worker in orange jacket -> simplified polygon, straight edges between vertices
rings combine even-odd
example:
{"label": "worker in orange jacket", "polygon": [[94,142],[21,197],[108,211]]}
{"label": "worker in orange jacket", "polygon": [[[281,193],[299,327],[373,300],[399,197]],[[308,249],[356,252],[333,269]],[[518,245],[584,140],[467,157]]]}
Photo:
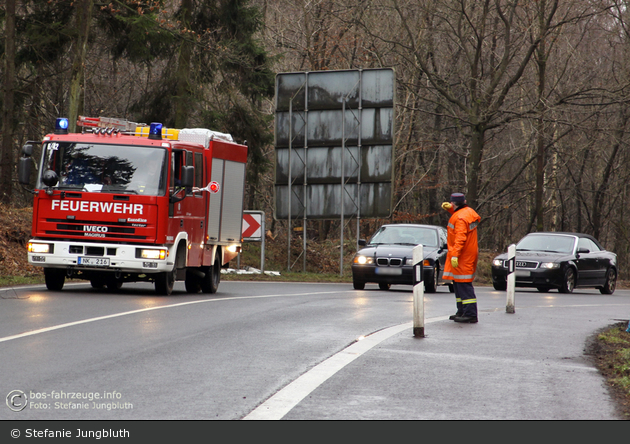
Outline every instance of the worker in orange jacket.
{"label": "worker in orange jacket", "polygon": [[447,228],[447,243],[448,251],[443,275],[445,280],[453,280],[453,286],[456,298],[457,313],[449,318],[457,322],[470,323],[478,323],[476,297],[472,283],[475,277],[478,259],[478,251],[477,228],[481,218],[473,209],[468,206],[464,193],[452,193],[449,202],[444,202],[441,207],[451,214]]}

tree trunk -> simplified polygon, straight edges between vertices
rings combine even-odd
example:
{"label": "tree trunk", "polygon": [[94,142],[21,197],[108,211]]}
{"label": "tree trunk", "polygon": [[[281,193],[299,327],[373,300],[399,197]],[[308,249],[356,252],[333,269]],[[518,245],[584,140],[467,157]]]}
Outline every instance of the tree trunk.
{"label": "tree trunk", "polygon": [[544,102],[546,59],[544,39],[543,38],[537,52],[538,80],[538,100],[537,109],[538,113],[537,128],[537,137],[536,141],[537,145],[536,178],[535,201],[536,225],[536,231],[544,231],[544,191],[545,155],[545,139],[544,135],[545,129],[545,106]]}
{"label": "tree trunk", "polygon": [[84,74],[88,39],[93,6],[93,0],[77,0],[77,6],[76,27],[78,33],[74,49],[74,57],[71,72],[70,96],[68,116],[69,120],[69,132],[76,132],[76,124],[79,114],[83,110],[84,80]]}
{"label": "tree trunk", "polygon": [[[184,35],[181,43],[178,61],[177,76],[177,96],[175,106],[175,119],[174,126],[177,128],[184,128],[187,126],[190,107],[189,95],[190,87],[190,64],[192,52],[192,44],[190,36]],[[182,27],[186,29],[190,29],[190,25],[193,5],[191,0],[183,0],[182,5]]]}
{"label": "tree trunk", "polygon": [[545,166],[546,162],[545,155],[545,109],[546,67],[547,57],[546,38],[547,30],[545,27],[545,19],[544,15],[546,6],[546,0],[539,1],[539,32],[541,39],[535,53],[535,60],[538,71],[538,77],[537,100],[536,109],[538,114],[537,125],[537,137],[536,141],[537,145],[536,178],[535,203],[536,231],[544,231],[544,186]]}
{"label": "tree trunk", "polygon": [[472,126],[471,142],[470,147],[470,154],[467,163],[467,190],[466,197],[468,205],[476,209],[478,207],[480,172],[485,140],[485,133],[486,129],[484,125],[477,124]]}
{"label": "tree trunk", "polygon": [[15,16],[16,0],[6,0],[5,37],[5,48],[4,79],[3,83],[4,89],[4,95],[2,117],[2,147],[0,155],[0,201],[4,203],[10,203],[12,195],[12,183],[14,164],[13,159],[14,153],[13,140],[14,118],[13,120],[15,69]]}

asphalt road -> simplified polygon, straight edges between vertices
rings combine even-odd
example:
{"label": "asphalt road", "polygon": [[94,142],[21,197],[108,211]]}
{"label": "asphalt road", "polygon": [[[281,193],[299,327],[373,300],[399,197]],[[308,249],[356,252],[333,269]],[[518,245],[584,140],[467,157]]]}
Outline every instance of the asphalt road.
{"label": "asphalt road", "polygon": [[506,313],[506,293],[476,286],[480,315],[478,324],[456,324],[446,318],[455,311],[454,297],[444,286],[435,294],[425,294],[425,338],[413,337],[412,287],[398,286],[387,292],[369,285],[362,291],[353,290],[351,284],[317,284],[223,281],[216,296],[188,295],[180,282],[171,297],[156,296],[150,284],[126,284],[118,294],[94,289],[82,284],[67,284],[62,292],[49,292],[43,286],[0,290],[0,395],[13,399],[0,409],[0,420],[89,420],[384,419],[575,419],[604,420],[620,418],[600,375],[584,355],[585,341],[600,328],[630,317],[630,291],[620,289],[608,297],[595,290],[577,290],[571,295],[523,290],[516,293],[516,313]]}

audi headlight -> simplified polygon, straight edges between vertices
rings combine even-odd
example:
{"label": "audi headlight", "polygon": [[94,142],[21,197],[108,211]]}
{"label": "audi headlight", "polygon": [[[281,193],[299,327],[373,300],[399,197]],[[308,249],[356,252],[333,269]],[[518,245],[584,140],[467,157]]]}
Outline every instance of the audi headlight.
{"label": "audi headlight", "polygon": [[503,265],[503,260],[499,259],[494,259],[493,262],[493,266],[500,267],[504,266]]}
{"label": "audi headlight", "polygon": [[540,264],[540,268],[549,269],[555,269],[560,268],[560,263],[552,262],[546,262]]}
{"label": "audi headlight", "polygon": [[353,263],[361,265],[372,264],[373,262],[373,258],[371,257],[366,256],[362,255],[356,255],[353,260]]}

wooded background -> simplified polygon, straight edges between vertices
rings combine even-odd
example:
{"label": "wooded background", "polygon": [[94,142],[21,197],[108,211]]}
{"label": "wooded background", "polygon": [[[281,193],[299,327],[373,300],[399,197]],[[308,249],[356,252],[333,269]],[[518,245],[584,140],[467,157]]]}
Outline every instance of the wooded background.
{"label": "wooded background", "polygon": [[[275,73],[283,72],[392,67],[396,74],[396,121],[394,211],[391,221],[445,224],[446,218],[439,205],[453,192],[466,192],[469,204],[481,215],[480,244],[483,249],[502,251],[530,231],[578,231],[592,234],[619,256],[620,278],[628,279],[630,236],[628,228],[630,89],[630,14],[628,0],[253,0],[110,1],[5,0],[2,9],[2,144],[0,154],[0,201],[18,206],[30,205],[32,198],[17,185],[15,167],[25,140],[38,140],[53,129],[55,117],[100,116],[124,118],[138,122],[160,121],[167,127],[205,127],[228,133],[249,146],[246,209],[273,214],[274,155],[273,112]],[[315,236],[339,238],[339,221],[312,221]],[[384,220],[363,220],[360,237],[367,237]],[[286,230],[286,221],[269,221],[271,230]],[[356,237],[353,222],[347,220],[347,237]]]}

